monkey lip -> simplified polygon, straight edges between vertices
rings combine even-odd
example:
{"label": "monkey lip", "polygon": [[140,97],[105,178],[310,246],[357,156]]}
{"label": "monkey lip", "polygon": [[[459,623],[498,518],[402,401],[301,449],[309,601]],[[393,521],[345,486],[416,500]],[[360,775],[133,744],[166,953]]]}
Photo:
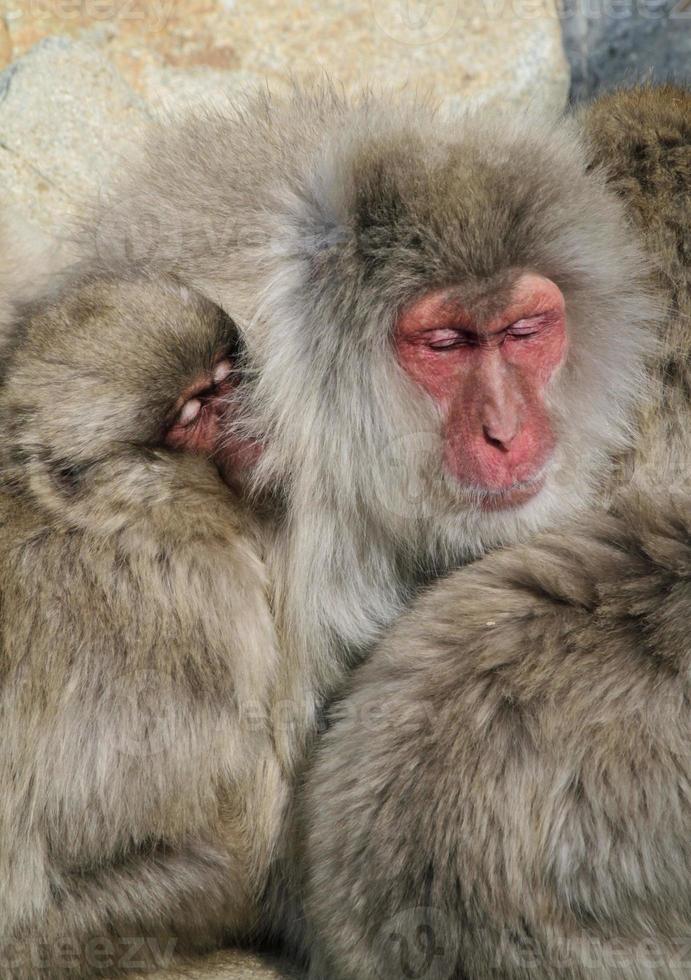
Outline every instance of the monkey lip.
{"label": "monkey lip", "polygon": [[546,467],[544,467],[530,479],[516,482],[504,488],[496,490],[483,488],[480,504],[481,509],[485,511],[492,511],[517,507],[527,502],[538,494],[544,487],[546,480]]}

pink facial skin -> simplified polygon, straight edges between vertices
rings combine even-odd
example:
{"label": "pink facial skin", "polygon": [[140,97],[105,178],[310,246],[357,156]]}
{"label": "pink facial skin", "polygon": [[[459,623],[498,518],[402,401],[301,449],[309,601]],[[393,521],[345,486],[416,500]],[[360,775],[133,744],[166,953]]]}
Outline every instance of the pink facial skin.
{"label": "pink facial skin", "polygon": [[234,486],[242,481],[242,476],[258,461],[262,449],[259,444],[228,433],[227,417],[232,408],[233,383],[232,378],[232,363],[226,358],[221,358],[216,363],[209,375],[200,377],[197,382],[181,395],[172,414],[173,420],[166,433],[165,444],[170,448],[195,454],[207,455],[215,461],[222,476],[229,485]]}
{"label": "pink facial skin", "polygon": [[444,459],[448,471],[463,487],[483,492],[485,509],[511,508],[527,501],[542,488],[541,474],[556,445],[545,401],[546,386],[565,361],[567,346],[564,297],[556,284],[540,275],[525,273],[516,281],[508,307],[486,322],[478,322],[471,311],[453,300],[454,290],[438,290],[421,298],[403,312],[396,327],[396,348],[400,366],[439,406],[444,422]]}

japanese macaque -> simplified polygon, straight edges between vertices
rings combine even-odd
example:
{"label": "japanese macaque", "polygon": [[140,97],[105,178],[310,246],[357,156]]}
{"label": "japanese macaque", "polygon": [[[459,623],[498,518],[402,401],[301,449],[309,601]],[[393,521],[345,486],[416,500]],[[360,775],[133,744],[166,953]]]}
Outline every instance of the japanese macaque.
{"label": "japanese macaque", "polygon": [[606,978],[687,978],[691,965],[691,188],[691,95],[667,88],[605,98],[582,116],[592,160],[605,165],[648,247],[666,309],[633,450],[621,458],[609,514],[592,511],[568,528],[492,555],[434,585],[394,627],[354,678],[330,732],[323,738],[301,802],[299,853],[305,873],[313,977],[327,980],[492,978],[531,980]]}
{"label": "japanese macaque", "polygon": [[[314,975],[332,980],[413,975],[386,931],[404,915],[402,941],[432,939],[429,977],[504,976],[637,978],[673,975],[673,937],[689,928],[688,819],[688,575],[684,486],[678,501],[667,485],[688,477],[688,321],[689,95],[670,89],[621,96],[576,120],[495,117],[486,111],[443,122],[429,110],[368,98],[355,105],[328,92],[257,101],[156,129],[127,182],[98,216],[91,265],[123,274],[135,264],[175,277],[219,303],[238,325],[252,363],[248,429],[264,444],[253,471],[254,490],[277,492],[281,510],[266,556],[284,650],[272,695],[291,715],[273,734],[286,776],[302,766],[324,702],[343,693],[346,677],[430,580],[498,546],[517,545],[549,527],[554,536],[487,559],[438,585],[398,625],[357,676],[311,772],[287,857],[306,870],[306,909]],[[369,726],[360,717],[364,701],[380,710]],[[652,960],[633,952],[651,941]]]}
{"label": "japanese macaque", "polygon": [[255,488],[279,489],[284,514],[267,555],[285,649],[276,696],[293,715],[276,736],[287,770],[300,761],[322,705],[425,581],[497,545],[521,539],[582,509],[599,491],[611,458],[631,444],[633,407],[645,392],[645,356],[650,347],[653,312],[646,265],[621,205],[599,169],[589,170],[586,150],[575,123],[475,115],[445,123],[426,108],[369,99],[353,105],[329,92],[298,93],[286,101],[266,97],[227,113],[197,114],[177,126],[162,123],[129,168],[127,182],[96,217],[91,262],[124,274],[134,264],[177,278],[219,303],[239,326],[253,368],[247,410],[263,449],[253,473]]}
{"label": "japanese macaque", "polygon": [[164,963],[176,952],[206,948],[253,931],[280,815],[283,787],[270,736],[269,699],[277,664],[277,648],[258,526],[220,476],[237,476],[245,449],[224,422],[234,411],[236,331],[226,313],[173,282],[142,277],[128,281],[84,281],[15,326],[0,393],[0,605],[2,612],[0,691],[0,975],[6,980],[108,975]]}

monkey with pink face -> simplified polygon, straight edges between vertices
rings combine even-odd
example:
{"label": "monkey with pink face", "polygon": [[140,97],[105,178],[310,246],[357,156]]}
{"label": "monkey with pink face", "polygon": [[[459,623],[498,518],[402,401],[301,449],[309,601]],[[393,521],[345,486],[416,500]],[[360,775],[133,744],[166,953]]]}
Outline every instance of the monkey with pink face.
{"label": "monkey with pink face", "polygon": [[[248,383],[243,393],[242,439],[263,443],[250,464],[281,651],[266,696],[284,720],[270,731],[282,785],[303,776],[295,808],[281,810],[283,839],[263,913],[270,928],[301,943],[314,976],[352,980],[373,976],[488,977],[647,978],[677,976],[680,938],[691,932],[688,717],[689,230],[689,94],[672,88],[621,95],[574,120],[546,121],[473,114],[446,123],[425,109],[369,98],[353,103],[328,92],[298,93],[155,128],[126,184],[98,217],[85,263],[92,272],[130,276],[132,249],[151,275],[170,276],[216,301],[237,324],[246,350]],[[311,759],[321,708],[339,698],[335,722]],[[499,551],[433,585],[435,579],[502,545]]]}
{"label": "monkey with pink face", "polygon": [[[135,230],[140,257],[212,297],[238,321],[254,369],[249,415],[266,444],[254,476],[257,491],[282,488],[268,558],[283,653],[274,696],[293,710],[292,726],[275,734],[286,774],[302,769],[323,703],[344,699],[309,771],[274,879],[281,899],[303,888],[314,976],[398,978],[404,972],[400,949],[417,950],[430,976],[586,977],[638,978],[677,975],[680,944],[691,929],[688,673],[689,552],[689,92],[669,87],[622,93],[560,123],[476,113],[446,123],[417,108],[370,98],[351,103],[328,92],[298,93],[286,100],[263,97],[243,109],[194,118],[152,134],[138,173],[99,220],[99,261],[124,269]],[[431,580],[491,549],[529,540],[535,544],[499,552],[426,591]],[[350,682],[346,678],[423,587],[425,592]],[[304,923],[289,904],[278,913],[284,933]]]}
{"label": "monkey with pink face", "polygon": [[78,282],[15,321],[0,388],[0,715],[3,735],[0,756],[0,973],[4,980],[105,976],[160,966],[175,953],[206,949],[253,932],[279,824],[285,787],[271,739],[270,695],[278,654],[259,524],[237,496],[246,446],[228,433],[237,394],[237,333],[231,320],[213,304],[169,279],[141,276],[122,279],[104,277]]}

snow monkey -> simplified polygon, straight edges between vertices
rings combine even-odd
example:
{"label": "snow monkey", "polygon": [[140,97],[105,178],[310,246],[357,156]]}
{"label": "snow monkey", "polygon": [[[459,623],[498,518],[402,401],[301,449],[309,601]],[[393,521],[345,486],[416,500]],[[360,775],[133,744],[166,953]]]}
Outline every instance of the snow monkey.
{"label": "snow monkey", "polygon": [[124,275],[134,263],[183,282],[219,303],[238,325],[253,367],[247,409],[264,448],[252,473],[256,486],[279,489],[285,516],[266,553],[276,597],[276,613],[287,647],[276,697],[293,707],[293,725],[283,725],[276,738],[287,770],[300,761],[321,706],[427,579],[487,551],[563,520],[597,496],[613,455],[623,452],[633,439],[632,413],[645,388],[645,360],[654,328],[647,265],[619,201],[600,168],[591,168],[581,132],[573,121],[494,117],[488,111],[445,122],[423,107],[369,97],[353,104],[328,91],[306,91],[284,100],[263,95],[243,106],[160,125],[128,168],[126,181],[95,218],[91,263]]}
{"label": "snow monkey", "polygon": [[281,807],[282,787],[271,739],[268,698],[278,659],[258,527],[219,475],[236,472],[239,444],[228,438],[224,418],[233,411],[233,358],[238,339],[233,324],[219,308],[170,281],[141,278],[124,281],[97,279],[75,285],[16,326],[0,392],[0,606],[2,613],[0,700],[2,739],[0,770],[0,975],[7,980],[108,975],[167,960],[173,950],[207,947],[253,929]]}
{"label": "snow monkey", "polygon": [[536,537],[530,544],[499,551],[439,582],[402,617],[356,675],[306,782],[300,831],[312,949],[312,976],[331,980],[504,977],[513,980],[683,978],[691,971],[691,208],[691,95],[670,89],[609,96],[583,114],[592,160],[609,166],[611,186],[621,194],[648,247],[667,310],[633,449],[619,462],[621,487],[608,514],[591,512],[566,529]]}
{"label": "snow monkey", "polygon": [[[654,976],[634,955],[615,957],[617,941],[646,944],[651,935],[669,966],[661,921],[676,930],[690,904],[684,892],[686,760],[680,747],[685,696],[683,603],[670,600],[636,630],[626,616],[644,615],[645,598],[684,595],[684,500],[651,499],[649,479],[684,480],[688,397],[688,94],[669,89],[620,96],[580,118],[557,121],[474,112],[445,122],[423,107],[372,97],[353,102],[323,91],[256,100],[155,128],[127,183],[97,217],[92,265],[123,274],[135,263],[185,283],[217,302],[237,322],[254,368],[248,408],[263,449],[253,470],[254,487],[278,492],[282,515],[266,551],[278,626],[285,643],[273,696],[293,714],[274,734],[285,776],[302,765],[323,704],[342,691],[346,677],[430,580],[498,546],[516,544],[552,527],[543,559],[514,551],[458,573],[406,616],[358,678],[308,780],[305,814],[308,910],[318,970],[332,978],[406,974],[378,930],[408,908],[436,907],[467,946],[453,949],[447,975],[490,976],[495,935],[502,935],[498,972],[522,977],[526,942],[539,976],[582,976],[589,958],[605,977]],[[396,710],[386,710],[365,747],[347,708],[392,698],[388,668],[409,703],[433,690],[437,663],[445,718],[463,698],[479,697],[479,721],[490,727],[495,689],[499,732],[493,749],[487,731],[462,718],[444,731],[471,755],[465,782],[436,727],[396,741]],[[588,729],[574,684],[572,668],[556,669],[575,594],[597,638],[582,636],[583,687],[594,712]],[[524,657],[525,687],[564,737],[512,706],[519,697],[504,678],[502,636]],[[611,770],[565,783],[549,769],[560,747],[607,752]],[[651,670],[667,665],[670,696],[619,730],[611,704],[642,705]],[[494,609],[495,592],[506,606],[507,628],[492,611],[482,623],[484,649],[465,640],[481,602]],[[626,792],[634,755],[623,729],[638,741],[651,779]],[[670,805],[670,834],[654,836],[653,784]],[[370,881],[363,844],[369,836],[382,847],[381,875]],[[477,595],[476,578],[487,585],[488,599],[460,602],[465,585]],[[624,631],[650,643],[650,653],[626,647]],[[564,935],[581,951],[561,968]],[[408,805],[406,778],[428,789]],[[523,743],[532,750],[530,771],[517,768]],[[512,569],[526,557],[529,588]],[[611,670],[587,669],[599,650]],[[672,306],[667,316],[657,307],[659,286]],[[629,495],[604,515],[624,481]],[[475,867],[460,846],[491,864]],[[575,803],[569,810],[553,800],[561,792]],[[562,611],[552,622],[538,601]],[[598,877],[587,878],[587,862],[595,860]],[[544,797],[530,794],[533,772]],[[618,827],[629,851],[617,851]],[[426,627],[432,649],[418,642]]]}

